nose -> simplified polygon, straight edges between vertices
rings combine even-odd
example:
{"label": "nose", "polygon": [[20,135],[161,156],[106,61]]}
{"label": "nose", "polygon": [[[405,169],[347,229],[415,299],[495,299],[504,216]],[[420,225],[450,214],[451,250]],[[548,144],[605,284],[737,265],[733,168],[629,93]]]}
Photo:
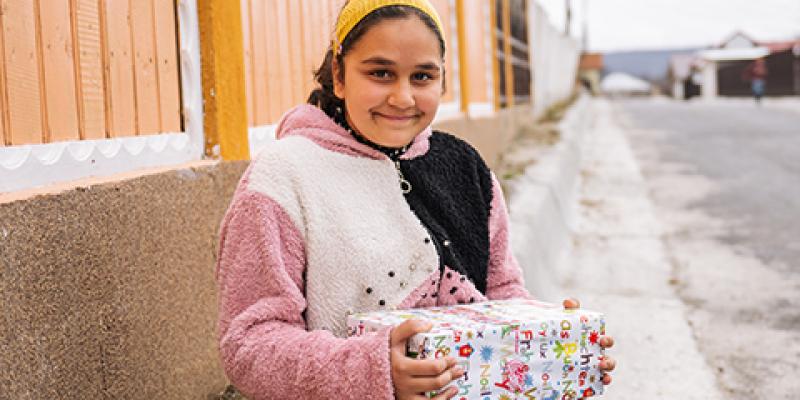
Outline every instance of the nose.
{"label": "nose", "polygon": [[415,104],[413,90],[408,83],[398,82],[392,89],[386,102],[391,106],[402,109],[406,109],[414,106]]}

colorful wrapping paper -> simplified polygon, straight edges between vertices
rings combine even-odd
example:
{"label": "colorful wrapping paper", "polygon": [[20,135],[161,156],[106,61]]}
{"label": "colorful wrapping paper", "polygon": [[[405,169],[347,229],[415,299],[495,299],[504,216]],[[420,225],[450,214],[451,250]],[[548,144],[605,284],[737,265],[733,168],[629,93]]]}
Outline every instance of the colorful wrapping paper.
{"label": "colorful wrapping paper", "polygon": [[598,338],[605,333],[604,317],[601,313],[584,310],[567,310],[555,305],[529,300],[517,299],[445,307],[365,313],[349,315],[347,323],[349,336],[359,335],[389,326],[395,326],[410,318],[431,321],[434,326],[430,332],[416,335],[408,341],[408,356],[420,359],[454,356],[467,373],[463,377],[447,386],[456,386],[460,392],[453,399],[476,400],[502,400],[521,399],[552,400],[577,399],[603,394],[599,364],[604,356]]}

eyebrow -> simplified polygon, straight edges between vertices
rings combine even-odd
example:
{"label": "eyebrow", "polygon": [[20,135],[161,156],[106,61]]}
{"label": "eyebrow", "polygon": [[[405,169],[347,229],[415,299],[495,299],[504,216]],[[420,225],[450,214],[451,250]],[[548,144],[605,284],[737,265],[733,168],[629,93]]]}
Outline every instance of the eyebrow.
{"label": "eyebrow", "polygon": [[[371,64],[385,66],[393,66],[397,64],[393,61],[382,57],[373,57],[362,61],[362,64]],[[439,70],[439,66],[438,64],[431,62],[416,65],[415,68],[426,70]]]}

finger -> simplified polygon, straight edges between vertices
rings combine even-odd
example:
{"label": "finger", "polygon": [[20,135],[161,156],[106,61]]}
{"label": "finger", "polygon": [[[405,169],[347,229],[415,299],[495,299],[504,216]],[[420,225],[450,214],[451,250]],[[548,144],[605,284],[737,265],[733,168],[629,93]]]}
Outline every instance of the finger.
{"label": "finger", "polygon": [[417,394],[412,393],[403,395],[397,393],[395,399],[400,400],[429,400],[429,399],[425,393],[415,393]]}
{"label": "finger", "polygon": [[439,394],[431,398],[431,400],[448,400],[450,399],[458,393],[458,389],[454,387],[450,387],[446,389],[446,390]]}
{"label": "finger", "polygon": [[440,390],[440,389],[465,375],[465,370],[459,366],[455,366],[447,370],[441,374],[435,376],[413,377],[409,380],[411,389],[412,387],[414,391],[423,391]]}
{"label": "finger", "polygon": [[605,385],[609,385],[612,381],[611,375],[607,374],[603,374],[602,379],[603,384]]}
{"label": "finger", "polygon": [[408,362],[404,366],[404,372],[411,376],[430,377],[437,376],[441,374],[445,371],[452,368],[457,363],[454,357],[446,357],[445,358],[429,360],[405,360]]}
{"label": "finger", "polygon": [[600,370],[606,372],[610,372],[614,370],[616,366],[616,360],[612,358],[608,357],[606,357],[604,361],[601,362],[599,366]]}
{"label": "finger", "polygon": [[609,336],[601,336],[599,342],[602,348],[609,348],[613,347],[614,343],[615,343],[613,337]]}
{"label": "finger", "polygon": [[580,308],[580,301],[574,298],[568,298],[563,301],[563,305],[565,309],[576,309]]}
{"label": "finger", "polygon": [[405,344],[408,339],[416,334],[426,332],[430,330],[432,326],[430,322],[414,319],[410,319],[393,328],[390,334],[390,344],[392,348],[402,346],[404,353],[405,351]]}
{"label": "finger", "polygon": [[440,390],[463,375],[465,371],[458,369],[454,369],[452,370],[448,370],[438,376],[430,377],[413,377],[407,381],[406,386],[410,391],[417,392],[423,392],[436,391]]}

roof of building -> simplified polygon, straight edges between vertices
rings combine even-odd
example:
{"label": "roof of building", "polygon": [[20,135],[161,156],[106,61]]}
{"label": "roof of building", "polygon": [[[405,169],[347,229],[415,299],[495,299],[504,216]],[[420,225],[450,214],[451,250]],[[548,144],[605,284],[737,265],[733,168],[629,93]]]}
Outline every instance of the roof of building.
{"label": "roof of building", "polygon": [[770,50],[765,47],[753,47],[749,48],[711,49],[698,52],[699,57],[705,60],[712,61],[723,61],[746,60],[751,60],[763,57],[770,54]]}
{"label": "roof of building", "polygon": [[713,46],[713,48],[726,48],[737,43],[737,42],[742,43],[740,41],[749,42],[750,46],[748,47],[757,47],[759,43],[749,35],[742,31],[736,31],[731,34],[724,40],[718,44]]}
{"label": "roof of building", "polygon": [[768,48],[771,53],[781,52],[792,48],[796,45],[800,45],[800,39],[795,40],[782,41],[764,42],[759,42],[760,46]]}
{"label": "roof of building", "polygon": [[581,55],[579,69],[582,70],[600,70],[604,67],[603,58],[603,54],[599,53],[585,53]]}

